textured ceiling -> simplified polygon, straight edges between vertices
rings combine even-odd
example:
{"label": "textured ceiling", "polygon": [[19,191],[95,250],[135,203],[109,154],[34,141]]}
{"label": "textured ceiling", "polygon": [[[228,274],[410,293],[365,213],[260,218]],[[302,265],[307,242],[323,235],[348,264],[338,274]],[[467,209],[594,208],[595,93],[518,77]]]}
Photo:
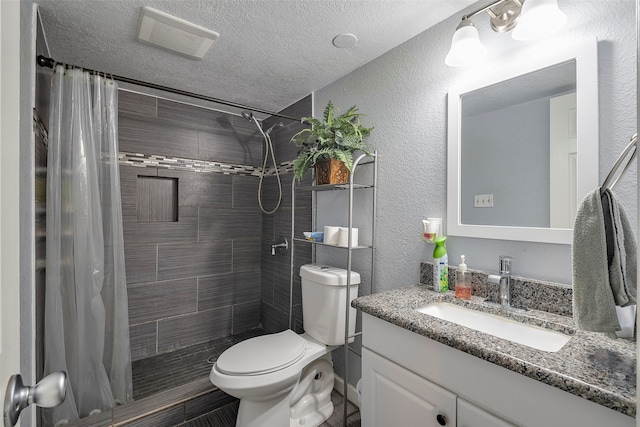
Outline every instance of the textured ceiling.
{"label": "textured ceiling", "polygon": [[[51,55],[55,60],[255,107],[270,111],[278,111],[312,92],[325,86],[475,2],[476,0],[109,0],[39,0],[39,6]],[[220,37],[203,60],[196,60],[137,42],[136,33],[140,10],[144,6],[149,6],[219,33]],[[359,39],[354,48],[339,49],[332,46],[332,38],[341,33],[354,33]]]}

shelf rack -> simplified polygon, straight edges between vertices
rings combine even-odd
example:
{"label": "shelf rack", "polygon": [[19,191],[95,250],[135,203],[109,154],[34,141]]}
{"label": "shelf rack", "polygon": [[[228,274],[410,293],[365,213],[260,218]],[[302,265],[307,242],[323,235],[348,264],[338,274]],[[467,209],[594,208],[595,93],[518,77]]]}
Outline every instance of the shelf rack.
{"label": "shelf rack", "polygon": [[[346,427],[349,415],[347,401],[349,364],[349,351],[360,354],[349,346],[349,341],[362,333],[357,331],[354,335],[349,335],[350,311],[350,294],[352,263],[352,254],[354,250],[370,250],[371,255],[370,288],[370,293],[374,294],[375,274],[375,246],[377,199],[377,151],[370,154],[362,154],[355,158],[353,164],[353,171],[349,174],[349,184],[324,185],[296,186],[295,176],[292,181],[291,195],[292,199],[291,220],[291,244],[290,298],[289,327],[293,328],[293,290],[295,275],[295,244],[311,244],[314,248],[322,246],[334,248],[347,251],[347,288],[345,300],[345,318],[344,371],[343,394],[343,425]],[[348,191],[348,243],[346,247],[325,244],[296,237],[295,222],[295,194],[300,191],[310,191],[314,193],[321,191]],[[362,190],[367,188],[372,190],[371,200],[372,206],[371,229],[371,245],[365,245],[353,246],[352,238],[354,199],[354,190]],[[353,183],[356,170],[365,166],[372,167],[371,180],[369,184]],[[314,195],[314,213],[312,221],[312,229],[317,230],[317,215],[315,215],[316,205]],[[315,251],[312,258],[315,262]]]}

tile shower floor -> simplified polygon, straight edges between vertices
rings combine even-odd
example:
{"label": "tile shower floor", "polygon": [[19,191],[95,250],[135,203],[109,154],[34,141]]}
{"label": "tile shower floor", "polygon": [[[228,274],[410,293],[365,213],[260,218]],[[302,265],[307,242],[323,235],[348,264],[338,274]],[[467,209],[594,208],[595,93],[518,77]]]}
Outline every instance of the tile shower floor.
{"label": "tile shower floor", "polygon": [[149,396],[208,376],[212,366],[222,352],[233,345],[246,339],[266,334],[263,329],[254,329],[237,335],[229,336],[177,350],[173,352],[159,355],[133,362],[132,367],[133,390],[134,400],[138,400]]}
{"label": "tile shower floor", "polygon": [[[138,361],[132,363],[133,375],[134,400],[138,400],[168,389],[208,376],[212,365],[222,352],[231,346],[246,339],[257,336],[264,335],[266,331],[259,329],[253,329],[244,333],[219,339]],[[222,426],[234,427],[237,410],[237,403],[223,407],[219,410],[187,423],[189,427]],[[338,427],[343,426],[343,402],[342,395],[333,390],[332,399],[334,403],[334,413],[321,427]],[[357,427],[361,425],[359,412],[357,407],[349,403],[347,427]]]}

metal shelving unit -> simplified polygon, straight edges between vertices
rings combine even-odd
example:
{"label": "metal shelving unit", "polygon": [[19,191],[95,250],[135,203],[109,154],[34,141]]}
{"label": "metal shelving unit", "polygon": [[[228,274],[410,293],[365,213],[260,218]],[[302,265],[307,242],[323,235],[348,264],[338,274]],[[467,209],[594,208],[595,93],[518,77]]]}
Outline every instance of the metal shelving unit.
{"label": "metal shelving unit", "polygon": [[[346,427],[349,415],[347,401],[349,361],[349,351],[360,354],[349,346],[349,341],[362,333],[357,331],[354,335],[349,335],[350,309],[350,293],[353,250],[370,250],[371,255],[370,288],[371,294],[374,294],[375,274],[375,246],[377,199],[377,151],[369,155],[363,154],[354,159],[353,172],[349,175],[349,184],[325,185],[296,186],[296,178],[292,179],[291,239],[292,243],[291,248],[290,299],[289,327],[292,328],[293,289],[295,274],[295,244],[309,244],[315,247],[323,246],[333,248],[337,250],[347,250],[347,288],[345,302],[345,335],[344,354],[343,425]],[[295,222],[295,194],[301,191],[309,191],[314,193],[321,191],[348,191],[348,246],[344,247],[325,244],[296,237]],[[365,245],[353,246],[352,238],[354,199],[354,191],[366,190],[371,189],[372,216],[371,221],[371,245]],[[353,182],[356,171],[363,167],[372,167],[371,182],[367,184],[357,184]],[[312,222],[313,230],[317,229],[317,216],[314,211]],[[312,204],[315,209],[315,196]],[[315,262],[315,251],[312,257]]]}

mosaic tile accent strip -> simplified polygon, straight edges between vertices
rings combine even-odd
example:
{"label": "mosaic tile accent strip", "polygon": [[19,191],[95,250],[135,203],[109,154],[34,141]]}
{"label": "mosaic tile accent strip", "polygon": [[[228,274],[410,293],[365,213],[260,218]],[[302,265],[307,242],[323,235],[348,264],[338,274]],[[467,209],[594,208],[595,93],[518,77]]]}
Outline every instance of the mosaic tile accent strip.
{"label": "mosaic tile accent strip", "polygon": [[[218,162],[172,157],[160,155],[120,152],[119,155],[119,163],[137,167],[150,167],[164,169],[209,173],[220,173],[228,175],[254,176],[258,178],[261,174],[262,168],[249,165],[226,164]],[[277,169],[279,174],[293,173],[293,161],[288,161],[279,164]],[[276,167],[271,167],[265,171],[265,176],[275,176],[276,172]]]}

